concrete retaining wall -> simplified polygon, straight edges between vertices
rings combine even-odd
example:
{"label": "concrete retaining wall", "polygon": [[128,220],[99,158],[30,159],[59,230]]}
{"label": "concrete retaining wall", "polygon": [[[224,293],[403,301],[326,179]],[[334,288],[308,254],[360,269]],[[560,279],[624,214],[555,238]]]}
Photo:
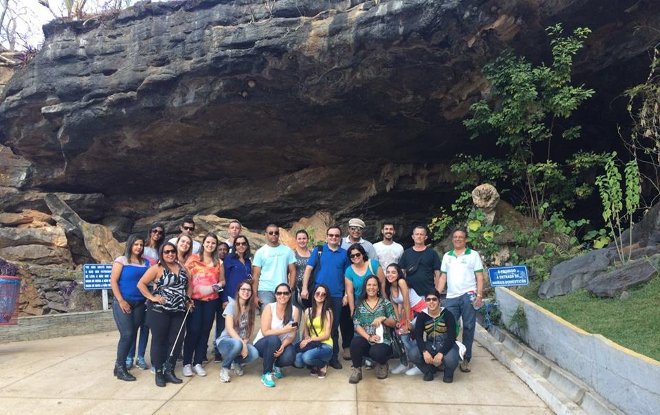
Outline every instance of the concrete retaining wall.
{"label": "concrete retaining wall", "polygon": [[583,381],[611,403],[627,414],[654,414],[660,407],[660,362],[654,360],[623,347],[607,339],[601,335],[588,333],[511,291],[505,288],[496,288],[496,295],[502,315],[502,320],[507,326],[519,305],[523,307],[527,323],[527,329],[518,335],[533,349]]}
{"label": "concrete retaining wall", "polygon": [[93,311],[89,312],[84,312],[57,314],[29,317],[22,317],[18,319],[18,325],[12,326],[0,326],[0,343],[43,339],[95,333],[116,330],[116,326],[112,316],[112,311]]}

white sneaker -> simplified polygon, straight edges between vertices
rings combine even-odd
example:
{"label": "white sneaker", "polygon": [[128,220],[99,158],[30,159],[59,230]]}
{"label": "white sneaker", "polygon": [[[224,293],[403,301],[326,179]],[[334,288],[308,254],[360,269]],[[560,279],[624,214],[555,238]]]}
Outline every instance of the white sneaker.
{"label": "white sneaker", "polygon": [[242,365],[237,363],[232,363],[231,366],[231,368],[237,376],[242,376],[244,375],[244,371]]}
{"label": "white sneaker", "polygon": [[406,370],[405,374],[409,376],[414,376],[421,375],[424,373],[414,365],[413,367],[407,370]]}
{"label": "white sneaker", "polygon": [[204,369],[201,364],[196,364],[193,368],[194,373],[198,375],[199,376],[203,377],[207,375],[206,371]]}
{"label": "white sneaker", "polygon": [[193,375],[193,373],[191,364],[186,364],[188,365],[184,365],[182,369],[183,376],[188,377],[194,376]]}
{"label": "white sneaker", "polygon": [[228,369],[224,367],[221,368],[220,377],[220,381],[224,383],[227,383],[231,381],[230,374]]}
{"label": "white sneaker", "polygon": [[396,367],[391,370],[392,375],[393,374],[400,374],[406,371],[410,368],[408,365],[405,365],[401,363]]}

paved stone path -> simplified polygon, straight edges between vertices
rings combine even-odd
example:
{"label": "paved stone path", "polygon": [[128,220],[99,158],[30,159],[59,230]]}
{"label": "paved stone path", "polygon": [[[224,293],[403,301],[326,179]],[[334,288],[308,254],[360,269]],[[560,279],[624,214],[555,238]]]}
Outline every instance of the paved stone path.
{"label": "paved stone path", "polygon": [[[4,344],[0,346],[0,414],[76,414],[185,414],[192,413],[317,415],[324,414],[482,414],[531,415],[552,413],[542,401],[517,377],[493,358],[489,352],[475,343],[472,372],[466,375],[457,370],[453,384],[445,384],[439,379],[424,383],[420,376],[391,375],[388,379],[378,381],[372,371],[364,371],[364,380],[357,385],[348,384],[349,362],[344,362],[344,369],[340,371],[329,369],[327,379],[310,378],[307,371],[287,368],[285,378],[277,381],[277,386],[270,390],[259,382],[260,360],[247,367],[244,377],[233,377],[231,383],[224,384],[219,381],[219,363],[206,363],[207,377],[184,378],[184,384],[157,388],[152,373],[134,368],[130,371],[139,379],[135,382],[122,382],[111,376],[118,333],[110,332],[97,334]],[[180,378],[180,364],[177,373]]]}

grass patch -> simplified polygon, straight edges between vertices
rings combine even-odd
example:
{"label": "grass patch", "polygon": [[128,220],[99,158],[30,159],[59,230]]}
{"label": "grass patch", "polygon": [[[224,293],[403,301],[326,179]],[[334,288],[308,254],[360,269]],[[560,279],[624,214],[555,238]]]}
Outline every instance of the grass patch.
{"label": "grass patch", "polygon": [[542,299],[537,296],[540,281],[531,281],[529,286],[519,288],[516,292],[531,301],[590,333],[597,333],[623,346],[654,359],[660,361],[660,339],[657,331],[660,326],[660,309],[658,308],[660,296],[660,277],[656,276],[645,285],[629,290],[630,297],[626,300],[597,298],[585,290],[579,290],[564,296],[560,296],[549,299]]}

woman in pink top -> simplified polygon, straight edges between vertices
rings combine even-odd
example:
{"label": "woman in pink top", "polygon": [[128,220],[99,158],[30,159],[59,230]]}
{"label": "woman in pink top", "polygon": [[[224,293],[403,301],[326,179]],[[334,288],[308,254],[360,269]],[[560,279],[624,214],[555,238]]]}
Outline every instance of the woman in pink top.
{"label": "woman in pink top", "polygon": [[217,253],[218,239],[216,235],[209,233],[204,238],[199,253],[191,255],[187,260],[185,265],[189,275],[192,286],[192,296],[194,307],[187,321],[183,352],[183,376],[192,376],[193,372],[200,376],[206,376],[206,372],[202,366],[202,362],[206,359],[207,346],[210,332],[220,300],[218,293],[225,286],[224,269]]}

